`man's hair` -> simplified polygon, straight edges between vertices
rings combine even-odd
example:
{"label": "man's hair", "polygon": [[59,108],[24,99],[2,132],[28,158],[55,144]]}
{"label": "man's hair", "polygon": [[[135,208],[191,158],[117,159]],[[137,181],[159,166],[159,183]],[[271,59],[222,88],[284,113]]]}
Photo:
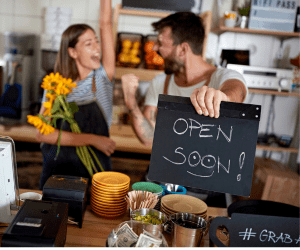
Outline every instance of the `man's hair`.
{"label": "man's hair", "polygon": [[184,42],[187,42],[191,48],[192,52],[197,55],[201,55],[202,53],[203,43],[205,35],[205,30],[203,24],[202,18],[191,12],[177,12],[166,17],[156,22],[152,23],[153,30],[159,32],[166,27],[170,27],[172,31],[172,36],[174,43],[174,45],[178,45]]}
{"label": "man's hair", "polygon": [[63,32],[61,40],[60,49],[57,55],[56,60],[54,67],[54,71],[56,74],[56,72],[60,73],[63,77],[67,78],[71,78],[73,81],[77,79],[79,75],[79,73],[74,59],[69,55],[68,51],[68,47],[75,48],[76,45],[80,36],[85,32],[90,29],[94,32],[93,28],[88,25],[84,24],[75,24],[70,26]]}

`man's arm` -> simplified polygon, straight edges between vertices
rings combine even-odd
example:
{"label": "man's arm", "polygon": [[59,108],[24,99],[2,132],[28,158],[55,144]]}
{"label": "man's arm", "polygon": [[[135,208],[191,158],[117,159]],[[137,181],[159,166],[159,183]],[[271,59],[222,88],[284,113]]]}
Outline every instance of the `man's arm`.
{"label": "man's arm", "polygon": [[190,98],[193,105],[198,114],[217,118],[219,117],[220,105],[221,101],[236,102],[242,103],[245,99],[247,94],[247,90],[244,84],[239,80],[235,79],[231,79],[226,81],[221,85],[219,90],[205,86],[195,89],[192,94]]}
{"label": "man's arm", "polygon": [[151,106],[146,106],[143,113],[140,109],[136,100],[135,94],[137,90],[138,86],[138,77],[132,74],[122,75],[122,85],[124,96],[125,103],[130,112],[132,125],[135,132],[140,141],[145,145],[151,145],[153,141],[154,131],[156,119],[157,107]]}

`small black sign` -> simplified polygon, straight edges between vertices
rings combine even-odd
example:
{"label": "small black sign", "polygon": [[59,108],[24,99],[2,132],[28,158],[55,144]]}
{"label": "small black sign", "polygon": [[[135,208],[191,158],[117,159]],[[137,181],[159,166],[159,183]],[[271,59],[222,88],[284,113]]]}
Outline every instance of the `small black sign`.
{"label": "small black sign", "polygon": [[130,8],[148,10],[153,10],[158,11],[156,10],[165,11],[169,11],[173,12],[178,11],[190,11],[196,13],[194,14],[198,14],[201,12],[201,8],[202,0],[162,0],[164,1],[158,0],[122,0],[122,7],[125,8]]}
{"label": "small black sign", "polygon": [[300,247],[299,218],[291,218],[285,217],[269,216],[246,214],[234,213],[231,218],[223,217],[218,217],[214,218],[210,225],[209,232],[209,236],[213,243],[219,247],[225,246],[216,235],[217,229],[220,226],[224,226],[228,229],[230,243],[229,247]]}
{"label": "small black sign", "polygon": [[149,179],[154,181],[177,184],[184,186],[244,196],[250,196],[256,148],[258,128],[260,118],[261,106],[257,105],[222,102],[220,110],[220,117],[216,119],[197,114],[189,98],[183,97],[164,95],[159,95],[158,110],[151,156],[149,171]]}

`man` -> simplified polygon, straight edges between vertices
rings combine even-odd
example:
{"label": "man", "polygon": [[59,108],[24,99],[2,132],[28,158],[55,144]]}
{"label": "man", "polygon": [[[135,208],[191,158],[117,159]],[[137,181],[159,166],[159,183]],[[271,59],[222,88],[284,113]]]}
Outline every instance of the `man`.
{"label": "man", "polygon": [[132,74],[122,75],[122,86],[124,95],[125,103],[131,114],[133,127],[139,139],[144,145],[152,145],[156,119],[158,96],[160,94],[165,94],[190,97],[191,101],[199,115],[203,115],[218,118],[221,101],[242,102],[246,99],[247,89],[244,78],[238,72],[227,69],[217,68],[204,61],[202,57],[202,50],[205,33],[201,18],[193,13],[189,12],[177,12],[152,24],[155,31],[159,31],[157,41],[153,48],[165,61],[165,72],[155,77],[147,92],[145,100],[145,105],[143,113],[138,106],[135,96],[136,91],[138,87],[138,77]]}

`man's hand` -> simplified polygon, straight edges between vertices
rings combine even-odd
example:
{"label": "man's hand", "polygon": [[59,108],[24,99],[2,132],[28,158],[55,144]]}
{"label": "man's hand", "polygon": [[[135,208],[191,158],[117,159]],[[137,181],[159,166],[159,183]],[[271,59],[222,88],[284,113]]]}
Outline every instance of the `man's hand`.
{"label": "man's hand", "polygon": [[205,86],[203,86],[203,87],[195,89],[191,95],[190,99],[195,109],[198,114],[217,118],[219,117],[220,105],[221,101],[228,101],[230,100],[228,96],[223,92],[219,90]]}
{"label": "man's hand", "polygon": [[139,78],[133,74],[126,74],[121,77],[122,85],[123,92],[124,96],[125,103],[128,109],[131,111],[137,107],[137,103],[135,95],[138,87],[139,85]]}

